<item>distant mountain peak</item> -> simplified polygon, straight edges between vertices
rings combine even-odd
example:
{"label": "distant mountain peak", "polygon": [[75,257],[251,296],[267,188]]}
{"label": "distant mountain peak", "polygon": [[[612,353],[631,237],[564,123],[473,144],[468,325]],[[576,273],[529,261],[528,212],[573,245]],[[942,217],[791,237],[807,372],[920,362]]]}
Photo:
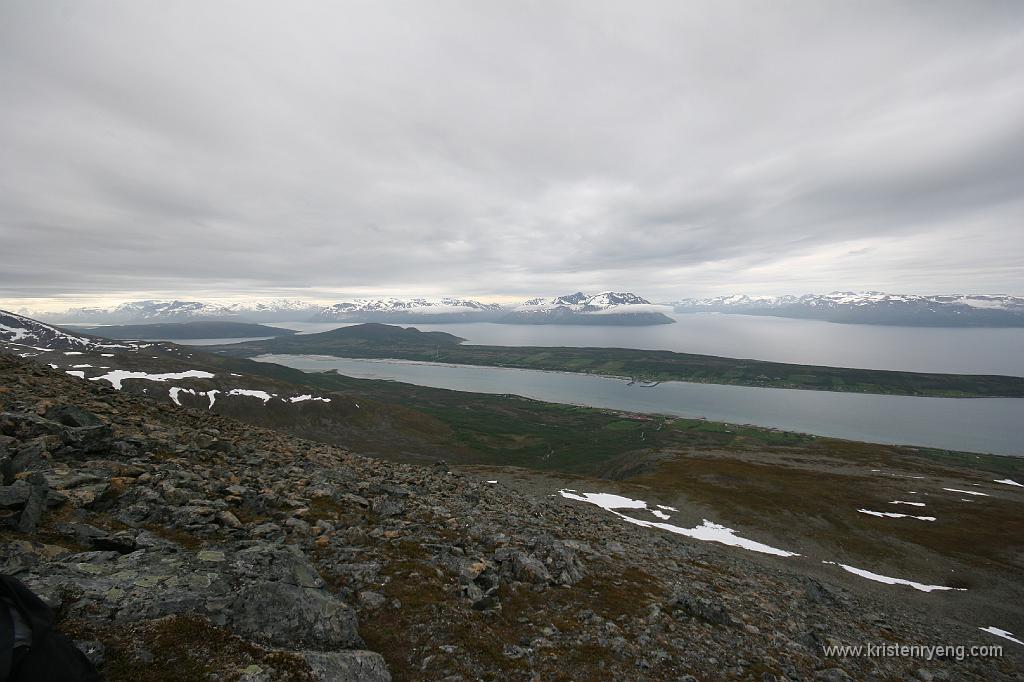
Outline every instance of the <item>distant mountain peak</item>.
{"label": "distant mountain peak", "polygon": [[549,308],[564,307],[573,309],[579,312],[589,312],[616,306],[633,305],[652,305],[649,301],[633,293],[623,292],[604,291],[594,295],[581,292],[550,298],[536,298],[528,300],[518,306],[519,309],[532,308]]}
{"label": "distant mountain peak", "polygon": [[501,321],[509,323],[528,324],[578,324],[633,325],[664,324],[674,322],[664,313],[672,311],[669,306],[659,306],[631,292],[604,291],[593,295],[581,292],[549,298],[534,298],[517,305]]}

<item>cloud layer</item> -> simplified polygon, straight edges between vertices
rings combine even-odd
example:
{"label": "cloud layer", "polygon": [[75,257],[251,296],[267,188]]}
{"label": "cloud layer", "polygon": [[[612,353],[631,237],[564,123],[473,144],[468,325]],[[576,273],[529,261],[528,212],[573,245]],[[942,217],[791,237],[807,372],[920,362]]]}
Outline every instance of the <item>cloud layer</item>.
{"label": "cloud layer", "polygon": [[254,2],[110,2],[9,0],[0,9],[0,246],[0,299],[82,296],[288,294],[330,298],[332,293],[463,294],[489,298],[596,288],[629,289],[657,298],[737,291],[791,293],[847,288],[1024,293],[1024,3],[760,2]]}

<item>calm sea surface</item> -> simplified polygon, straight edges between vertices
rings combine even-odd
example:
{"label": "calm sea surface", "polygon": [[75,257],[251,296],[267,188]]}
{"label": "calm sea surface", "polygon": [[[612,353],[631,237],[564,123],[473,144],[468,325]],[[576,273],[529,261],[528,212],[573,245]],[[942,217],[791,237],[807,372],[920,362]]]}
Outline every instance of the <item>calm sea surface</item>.
{"label": "calm sea surface", "polygon": [[298,355],[265,355],[255,359],[277,363],[306,371],[323,371],[334,369],[347,376],[388,380],[462,391],[498,394],[514,394],[551,402],[566,403],[635,412],[664,414],[762,426],[861,441],[912,445],[1001,454],[1024,455],[1024,399],[944,399],[666,382],[653,387],[642,387],[612,378],[566,373],[385,360],[370,360]]}

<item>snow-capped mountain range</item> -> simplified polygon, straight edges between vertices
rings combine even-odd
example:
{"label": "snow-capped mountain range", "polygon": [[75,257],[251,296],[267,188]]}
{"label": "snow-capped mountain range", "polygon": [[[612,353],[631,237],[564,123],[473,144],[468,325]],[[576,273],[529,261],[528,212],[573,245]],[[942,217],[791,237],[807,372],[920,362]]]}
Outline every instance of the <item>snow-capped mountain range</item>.
{"label": "snow-capped mountain range", "polygon": [[595,312],[625,306],[645,305],[650,306],[651,302],[633,293],[623,293],[607,291],[594,295],[589,295],[582,292],[551,298],[536,298],[528,300],[513,309],[518,310],[537,310],[563,307],[578,312]]}
{"label": "snow-capped mountain range", "polygon": [[530,324],[613,324],[636,325],[663,324],[675,322],[664,313],[672,311],[671,306],[657,305],[633,293],[605,291],[592,296],[581,292],[549,299],[543,298],[531,299],[513,308],[501,321],[507,323]]}
{"label": "snow-capped mountain range", "polygon": [[[610,291],[592,295],[579,293],[551,298],[536,298],[518,305],[506,306],[458,297],[424,298],[360,298],[327,305],[288,299],[262,300],[240,303],[224,303],[178,300],[149,300],[133,301],[110,307],[78,307],[59,312],[24,312],[34,317],[58,324],[139,324],[207,321],[260,322],[377,322],[408,323],[485,321],[511,323],[565,323],[571,316],[588,315],[587,323],[599,324],[648,323],[671,321],[662,314],[672,310],[667,306],[656,306],[636,294]],[[609,320],[589,318],[594,315],[610,316]]]}
{"label": "snow-capped mountain range", "polygon": [[698,299],[684,299],[673,304],[678,313],[711,312],[816,319],[844,323],[925,326],[1024,326],[1024,298],[1007,295],[956,294],[946,295],[929,295],[893,294],[870,291],[866,292],[834,292],[827,294],[808,294],[800,296],[759,296],[737,295]]}
{"label": "snow-capped mountain range", "polygon": [[78,307],[59,312],[18,311],[24,315],[54,324],[134,324],[212,321],[265,323],[330,322],[438,323],[482,321],[511,324],[564,324],[637,325],[672,323],[667,313],[711,312],[813,319],[844,323],[927,326],[970,326],[1011,327],[1024,326],[1024,296],[980,294],[919,295],[876,292],[834,292],[826,294],[771,296],[737,295],[683,299],[670,304],[656,304],[634,293],[606,291],[595,294],[580,292],[561,296],[533,298],[519,304],[503,305],[458,297],[424,298],[358,298],[331,304],[314,303],[292,299],[270,299],[228,303],[179,300],[140,300],[109,307]]}
{"label": "snow-capped mountain range", "polygon": [[290,299],[274,299],[237,303],[218,303],[176,300],[144,300],[127,302],[111,307],[78,307],[59,312],[30,313],[35,317],[57,323],[134,324],[152,322],[218,321],[242,321],[251,322],[308,320],[324,306]]}
{"label": "snow-capped mountain range", "polygon": [[358,299],[323,307],[315,314],[318,321],[375,321],[379,322],[412,320],[423,321],[464,321],[502,312],[502,306],[468,299],[446,297],[438,299],[420,298],[407,299],[393,298],[371,299]]}

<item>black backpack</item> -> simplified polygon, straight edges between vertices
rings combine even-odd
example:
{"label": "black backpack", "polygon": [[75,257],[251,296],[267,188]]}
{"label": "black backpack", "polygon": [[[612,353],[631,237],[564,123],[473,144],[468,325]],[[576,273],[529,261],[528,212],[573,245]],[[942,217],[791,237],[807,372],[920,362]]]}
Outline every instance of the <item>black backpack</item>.
{"label": "black backpack", "polygon": [[[55,618],[50,608],[22,583],[12,576],[0,575],[0,682],[97,682],[100,678],[94,666],[70,639],[55,629]],[[15,628],[11,608],[15,608],[31,631],[31,645],[14,648]]]}

